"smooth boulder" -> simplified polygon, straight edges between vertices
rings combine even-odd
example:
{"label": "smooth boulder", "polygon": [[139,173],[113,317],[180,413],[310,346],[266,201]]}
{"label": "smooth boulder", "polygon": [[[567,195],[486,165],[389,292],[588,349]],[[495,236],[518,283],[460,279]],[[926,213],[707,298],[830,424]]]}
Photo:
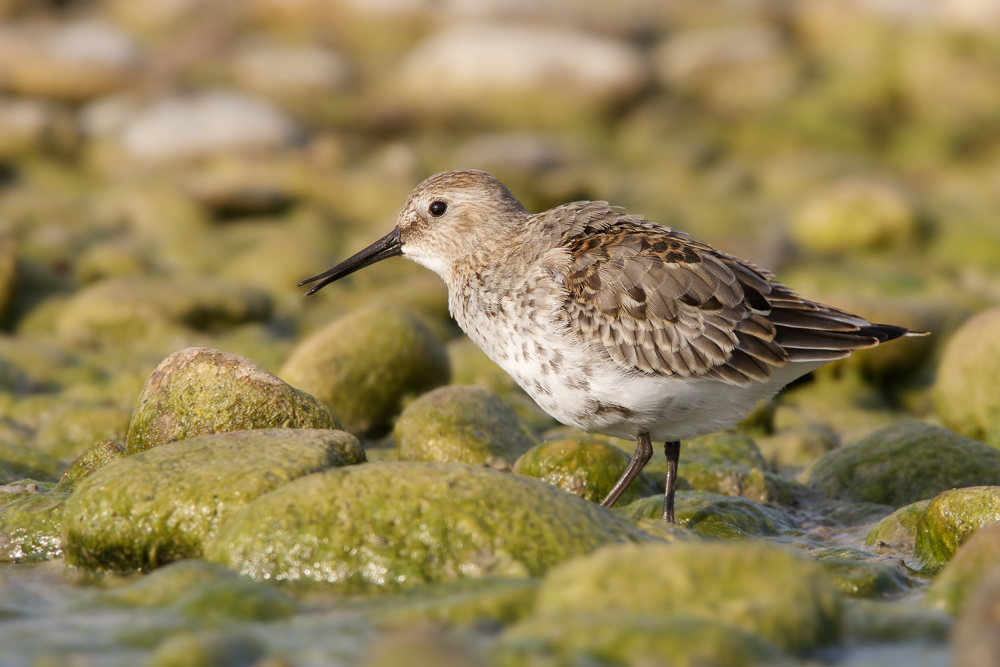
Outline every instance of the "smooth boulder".
{"label": "smooth boulder", "polygon": [[982,486],[969,488],[956,489],[942,493],[932,500],[918,523],[915,541],[915,556],[925,570],[937,570],[944,566],[965,542],[981,527],[1000,521],[1000,486]]}
{"label": "smooth boulder", "polygon": [[935,409],[943,424],[961,434],[1000,448],[1000,308],[993,308],[977,315],[964,323],[947,344],[939,364],[934,389]]}

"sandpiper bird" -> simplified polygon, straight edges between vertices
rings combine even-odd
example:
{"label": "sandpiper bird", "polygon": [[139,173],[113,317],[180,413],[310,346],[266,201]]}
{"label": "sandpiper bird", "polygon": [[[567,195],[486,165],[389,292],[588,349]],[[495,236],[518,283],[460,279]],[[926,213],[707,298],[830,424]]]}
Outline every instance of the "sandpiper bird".
{"label": "sandpiper bird", "polygon": [[335,267],[302,283],[318,282],[307,294],[383,259],[402,254],[434,271],[448,284],[450,313],[470,338],[556,420],[582,431],[636,440],[638,444],[627,469],[601,504],[610,508],[653,455],[652,440],[664,441],[668,466],[662,519],[673,523],[674,492],[681,441],[734,426],[761,401],[820,365],[911,332],[902,327],[872,323],[842,310],[800,298],[762,269],[719,251],[685,233],[622,212],[602,201],[570,203],[531,215],[503,184],[486,172],[460,169],[430,176],[410,194],[392,232]]}

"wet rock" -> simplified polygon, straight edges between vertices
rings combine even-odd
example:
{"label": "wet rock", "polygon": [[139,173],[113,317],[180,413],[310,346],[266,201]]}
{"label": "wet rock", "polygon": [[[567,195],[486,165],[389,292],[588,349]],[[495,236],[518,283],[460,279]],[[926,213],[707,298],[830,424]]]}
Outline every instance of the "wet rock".
{"label": "wet rock", "polygon": [[[62,556],[61,522],[68,491],[39,486],[28,479],[20,483],[0,488],[0,496],[16,496],[8,501],[0,497],[0,563],[19,563],[43,561]],[[19,493],[4,493],[18,486],[25,489]]]}
{"label": "wet rock", "polygon": [[[565,438],[535,446],[517,459],[512,470],[516,473],[539,479],[595,503],[600,503],[617,481],[628,465],[629,459],[621,450],[602,441],[593,439]],[[656,494],[656,488],[641,474],[627,489],[617,501],[625,505],[643,497]]]}
{"label": "wet rock", "polygon": [[786,651],[798,652],[837,641],[840,631],[840,596],[815,562],[777,546],[748,541],[735,543],[696,543],[621,545],[608,547],[556,567],[543,581],[535,608],[536,617],[565,613],[613,614],[682,615],[730,624],[745,632],[759,636]]}
{"label": "wet rock", "polygon": [[[711,468],[724,467],[765,468],[764,460],[753,438],[746,434],[730,432],[722,432],[704,436],[682,443],[678,483],[680,488],[689,488],[685,475],[689,464]],[[656,444],[652,458],[643,471],[657,488],[664,488],[667,463],[661,444]]]}
{"label": "wet rock", "polygon": [[257,580],[323,583],[342,593],[403,589],[427,583],[491,576],[521,577],[540,576],[555,564],[609,542],[650,539],[602,508],[539,481],[486,468],[452,463],[385,462],[366,466],[352,466],[308,476],[262,497],[227,520],[205,551],[206,558]]}
{"label": "wet rock", "polygon": [[369,308],[354,312],[334,322],[301,343],[293,352],[278,374],[288,383],[310,393],[335,411],[349,431],[365,436],[377,436],[385,434],[400,411],[404,401],[448,382],[450,370],[446,349],[418,318],[402,310],[382,308]]}
{"label": "wet rock", "polygon": [[81,290],[66,304],[57,322],[57,332],[70,340],[93,344],[118,345],[134,344],[179,326],[208,331],[223,329],[243,322],[265,320],[271,313],[271,301],[267,294],[261,290],[241,285],[229,284],[212,279],[178,277],[169,279],[126,277],[98,282]]}
{"label": "wet rock", "polygon": [[962,613],[955,623],[951,637],[952,654],[950,663],[955,667],[995,667],[998,663],[997,656],[1000,656],[1000,566],[994,564],[985,575],[977,589],[969,598]]}
{"label": "wet rock", "polygon": [[69,562],[82,567],[127,571],[152,569],[182,558],[200,557],[204,542],[214,535],[226,518],[261,494],[265,494],[301,476],[333,466],[354,464],[365,461],[360,443],[346,432],[314,429],[265,429],[208,435],[167,444],[116,461],[80,482],[67,504],[63,527],[63,539]]}
{"label": "wet rock", "polygon": [[[675,517],[678,524],[706,537],[743,538],[754,536],[770,536],[778,534],[779,529],[788,526],[788,519],[779,512],[742,497],[733,497],[700,491],[677,491],[675,498]],[[662,519],[663,495],[640,500],[618,510],[624,518],[633,521],[645,519]]]}
{"label": "wet rock", "polygon": [[98,598],[99,602],[116,605],[138,607],[166,607],[174,604],[189,591],[204,584],[215,584],[219,582],[237,580],[238,576],[230,570],[216,564],[193,558],[168,564],[125,586],[104,592]]}
{"label": "wet rock", "polygon": [[948,342],[940,362],[934,389],[935,410],[944,424],[957,432],[1000,448],[1000,343],[1000,307],[979,314],[965,323]]}
{"label": "wet rock", "polygon": [[237,578],[225,578],[204,582],[189,589],[177,600],[176,605],[185,616],[192,617],[204,623],[217,623],[221,621],[274,621],[288,618],[295,614],[299,606],[295,600],[287,594],[261,583]]}
{"label": "wet rock", "polygon": [[952,618],[947,614],[936,610],[932,610],[906,603],[855,599],[845,600],[844,611],[844,641],[870,644],[896,642],[946,643],[952,624]]}
{"label": "wet rock", "polygon": [[91,475],[113,461],[123,457],[126,453],[123,445],[113,440],[102,440],[97,442],[85,451],[75,460],[69,466],[59,481],[60,486],[65,489],[72,489],[83,479]]}
{"label": "wet rock", "polygon": [[405,59],[401,67],[401,86],[419,104],[438,109],[456,105],[472,106],[483,109],[505,98],[539,96],[549,100],[558,99],[564,108],[605,108],[630,99],[645,87],[647,76],[644,65],[638,53],[625,44],[563,29],[506,25],[461,24],[445,28],[418,45]]}
{"label": "wet rock", "polygon": [[923,599],[923,604],[935,608],[944,610],[952,614],[960,614],[967,601],[983,583],[983,577],[993,568],[1000,567],[1000,523],[993,523],[982,527],[974,532],[961,546],[940,573],[934,578]]}
{"label": "wet rock", "polygon": [[131,454],[174,441],[219,432],[274,428],[313,429],[341,429],[340,423],[327,407],[308,394],[292,387],[247,359],[222,351],[205,348],[187,348],[167,357],[149,377],[137,401],[128,430],[127,453]]}
{"label": "wet rock", "polygon": [[785,505],[797,505],[805,490],[801,484],[771,471],[734,465],[711,466],[684,463],[683,467],[679,474],[694,490],[729,496],[741,496],[758,503],[775,503]]}
{"label": "wet rock", "polygon": [[913,554],[918,526],[931,500],[924,500],[904,506],[881,520],[873,526],[866,537],[865,546],[877,553],[884,554],[901,554],[908,557]]}
{"label": "wet rock", "polygon": [[117,139],[128,157],[144,162],[157,163],[192,159],[220,154],[271,151],[289,146],[297,140],[299,132],[292,120],[265,100],[247,94],[231,91],[217,90],[180,97],[165,98],[152,104],[138,113],[122,127]]}
{"label": "wet rock", "polygon": [[726,110],[745,110],[771,106],[788,97],[795,89],[797,74],[793,63],[787,55],[781,34],[775,27],[763,24],[746,24],[676,32],[653,55],[658,77],[668,88],[682,95],[694,98],[711,107]]}
{"label": "wet rock", "polygon": [[895,596],[905,591],[910,586],[907,577],[899,568],[864,551],[839,547],[810,553],[817,560],[840,593],[846,597],[859,598],[877,598]]}
{"label": "wet rock", "polygon": [[817,461],[807,472],[807,484],[832,498],[881,503],[897,507],[920,500],[931,498],[948,489],[995,483],[1000,477],[1000,452],[992,448],[937,426],[913,422],[880,429],[855,444],[838,448]]}
{"label": "wet rock", "polygon": [[503,625],[508,625],[528,615],[533,608],[540,581],[535,579],[500,577],[488,577],[480,579],[463,579],[413,588],[395,595],[369,598],[368,603],[359,606],[370,620],[380,628],[396,628],[419,627],[429,622],[450,626],[468,626],[490,622]]}
{"label": "wet rock", "polygon": [[849,527],[868,525],[892,515],[893,507],[876,503],[841,501],[833,500],[818,505],[814,504],[809,508],[822,516],[826,525]]}
{"label": "wet rock", "polygon": [[131,415],[131,411],[115,406],[58,406],[53,409],[45,411],[35,435],[34,441],[38,449],[62,460],[70,461],[81,455],[98,440],[125,440]]}
{"label": "wet rock", "polygon": [[108,23],[91,20],[51,25],[20,26],[0,32],[0,75],[6,88],[19,94],[78,103],[122,88],[132,82],[140,66],[139,51],[132,39]]}
{"label": "wet rock", "polygon": [[266,653],[265,647],[256,639],[244,634],[237,634],[232,631],[212,630],[204,630],[196,632],[178,634],[165,639],[152,653],[147,664],[151,667],[244,667],[256,664]]}
{"label": "wet rock", "polygon": [[783,656],[773,645],[760,637],[737,628],[729,623],[683,615],[642,613],[588,614],[569,612],[534,616],[510,629],[502,635],[496,651],[496,664],[502,667],[516,667],[533,664],[571,664],[578,663],[643,665],[661,663],[667,655],[673,665],[724,665],[728,667],[749,667],[762,664],[775,665],[784,664]]}
{"label": "wet rock", "polygon": [[918,525],[915,543],[915,556],[926,570],[937,570],[946,564],[963,543],[982,527],[1000,520],[1000,486],[982,486],[947,491],[934,498],[929,504]]}
{"label": "wet rock", "polygon": [[235,79],[243,87],[264,94],[281,96],[294,95],[315,95],[333,92],[344,89],[351,80],[351,70],[346,60],[338,53],[316,45],[294,47],[265,46],[247,47],[237,54],[232,65]]}
{"label": "wet rock", "polygon": [[490,391],[469,385],[448,385],[429,392],[411,403],[400,416],[393,431],[400,460],[421,461],[450,461],[466,463],[484,463],[507,468],[539,442],[531,430],[504,401]]}
{"label": "wet rock", "polygon": [[850,181],[835,186],[828,191],[816,194],[794,213],[790,221],[790,232],[795,242],[807,252],[823,255],[838,255],[859,252],[872,252],[915,245],[921,234],[921,226],[917,213],[908,199],[895,189],[879,183],[864,181]]}
{"label": "wet rock", "polygon": [[0,162],[14,162],[23,158],[46,153],[67,153],[77,145],[78,133],[72,116],[50,103],[41,100],[23,99],[0,99],[0,124],[5,128],[0,138]]}
{"label": "wet rock", "polygon": [[40,481],[57,481],[66,469],[66,464],[45,453],[34,448],[0,441],[0,469],[5,470],[15,478],[28,478]]}

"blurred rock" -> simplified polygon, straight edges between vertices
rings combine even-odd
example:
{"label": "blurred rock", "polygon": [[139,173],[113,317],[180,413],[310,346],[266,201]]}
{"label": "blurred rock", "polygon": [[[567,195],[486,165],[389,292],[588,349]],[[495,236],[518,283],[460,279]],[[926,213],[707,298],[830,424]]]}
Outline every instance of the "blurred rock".
{"label": "blurred rock", "polygon": [[47,153],[66,154],[76,147],[78,140],[78,132],[74,118],[66,111],[47,101],[31,99],[0,98],[0,125],[5,129],[0,135],[0,162],[13,162],[25,157]]}
{"label": "blurred rock", "polygon": [[233,63],[234,77],[241,86],[259,93],[276,96],[295,95],[316,95],[342,90],[351,81],[351,70],[346,60],[334,51],[315,45],[295,47],[261,46],[247,47],[237,54]]}
{"label": "blurred rock", "polygon": [[3,87],[22,95],[79,103],[123,88],[134,81],[141,64],[137,46],[131,38],[110,24],[94,20],[86,20],[56,25],[30,25],[11,26],[0,32],[0,77]]}
{"label": "blurred rock", "polygon": [[374,307],[352,312],[303,341],[292,353],[278,374],[290,384],[308,392],[333,409],[349,431],[365,436],[381,436],[389,430],[405,399],[416,396],[448,382],[450,367],[445,348],[419,319],[404,310]]}
{"label": "blurred rock", "polygon": [[[540,580],[513,577],[487,577],[478,579],[471,578],[422,586],[410,592],[405,596],[396,596],[395,605],[373,605],[368,617],[379,629],[420,629],[430,623],[447,627],[507,625],[528,615],[533,607]],[[429,667],[437,667],[436,663],[429,663]]]}
{"label": "blurred rock", "polygon": [[37,481],[57,481],[67,468],[66,464],[46,453],[30,447],[14,444],[0,440],[0,469],[5,470],[18,479],[26,478]]}
{"label": "blurred rock", "polygon": [[156,646],[150,656],[147,664],[151,667],[209,667],[241,667],[258,664],[266,654],[266,648],[259,640],[247,634],[232,630],[200,630],[176,633],[169,636]]}
{"label": "blurred rock", "polygon": [[839,435],[831,427],[820,424],[802,424],[782,429],[769,436],[758,437],[757,441],[762,454],[766,458],[768,465],[773,467],[802,466],[809,465],[837,447],[840,443]]}
{"label": "blurred rock", "polygon": [[[595,503],[600,503],[615,484],[628,465],[629,459],[621,450],[602,441],[593,439],[565,438],[535,446],[519,457],[514,464],[513,472],[530,477],[534,477]],[[657,490],[647,478],[641,473],[619,497],[618,503],[626,505],[642,497],[656,494]]]}
{"label": "blurred rock", "polygon": [[844,642],[857,642],[861,644],[914,642],[920,655],[926,655],[921,649],[930,644],[942,644],[947,642],[953,621],[948,614],[899,601],[845,600],[844,611]]}
{"label": "blurred rock", "polygon": [[923,569],[933,571],[942,568],[966,541],[982,527],[1000,521],[1000,486],[978,486],[947,491],[935,497],[928,506],[918,523],[915,544],[915,555]]}
{"label": "blurred rock", "polygon": [[993,308],[970,319],[958,330],[947,344],[939,364],[934,389],[935,410],[943,424],[957,432],[1000,448],[1000,308]]}
{"label": "blurred rock", "polygon": [[175,353],[163,360],[150,376],[140,394],[128,428],[127,453],[132,454],[179,440],[216,433],[254,429],[284,428],[299,429],[340,429],[341,425],[327,407],[308,394],[292,387],[247,359],[222,351],[205,348],[189,348]]}
{"label": "blurred rock", "polygon": [[217,90],[180,97],[164,98],[144,108],[123,126],[118,138],[126,155],[140,161],[156,163],[190,159],[225,153],[271,151],[291,145],[300,135],[292,119],[264,100],[241,92]]}
{"label": "blurred rock", "polygon": [[1000,476],[1000,454],[997,450],[937,426],[913,422],[882,428],[854,444],[835,449],[817,461],[807,472],[807,484],[832,498],[887,504],[898,507],[921,500],[932,498],[949,489],[996,483]]}
{"label": "blurred rock", "polygon": [[65,401],[62,404],[42,413],[38,429],[35,434],[34,443],[38,449],[52,456],[65,461],[70,461],[81,455],[98,440],[124,441],[132,411],[123,407],[107,405],[89,405],[75,406]]}
{"label": "blurred rock", "polygon": [[172,443],[122,458],[81,481],[67,503],[63,524],[63,541],[69,561],[80,567],[128,572],[153,569],[176,560],[201,556],[204,541],[215,535],[222,523],[242,506],[292,480],[329,467],[364,462],[364,452],[357,440],[345,432],[319,429],[267,429],[214,434]]}
{"label": "blurred rock", "polygon": [[408,405],[399,417],[393,431],[400,460],[419,461],[444,461],[487,464],[508,469],[517,459],[539,442],[528,426],[518,418],[517,414],[496,395],[479,387],[464,385],[448,385],[426,393]]}
{"label": "blurred rock", "polygon": [[777,28],[764,24],[749,24],[682,31],[674,34],[657,50],[654,56],[658,77],[662,83],[677,93],[694,98],[713,108],[742,111],[770,106],[782,101],[794,91],[797,75],[793,61],[786,52],[783,38]]}
{"label": "blurred rock", "polygon": [[[753,541],[734,543],[690,543],[609,546],[555,568],[542,583],[535,609],[535,617],[542,618],[551,614],[586,613],[597,615],[633,614],[687,616],[731,624],[784,650],[798,653],[839,640],[841,615],[840,596],[815,562],[774,545]],[[531,625],[533,616],[523,622]]]}
{"label": "blurred rock", "polygon": [[565,145],[550,136],[525,132],[506,133],[485,135],[477,137],[460,146],[454,156],[455,163],[463,167],[483,170],[491,173],[500,174],[507,171],[520,174],[538,174],[562,167],[571,161],[573,157]]}
{"label": "blurred rock", "polygon": [[174,604],[189,590],[203,584],[237,579],[238,575],[227,568],[195,558],[173,562],[157,569],[145,576],[124,586],[105,591],[99,596],[100,601],[118,606],[137,607],[167,607]]}
{"label": "blurred rock", "polygon": [[983,583],[983,577],[993,569],[1000,568],[1000,522],[986,525],[974,533],[958,550],[944,568],[933,580],[922,601],[924,605],[944,610],[955,615],[960,614],[968,601]]}
{"label": "blurred rock", "polygon": [[150,272],[150,262],[142,253],[126,242],[120,243],[109,242],[95,244],[80,253],[76,260],[74,270],[74,276],[78,283],[85,285],[107,279],[131,276],[139,276]]}
{"label": "blurred rock", "polygon": [[[66,500],[69,494],[65,489],[39,488],[43,485],[29,484],[27,492],[16,494],[0,492],[0,563],[19,563],[43,561],[62,556],[61,521]],[[9,502],[1,496],[17,495]],[[1,489],[11,489],[10,485]]]}
{"label": "blurred rock", "polygon": [[978,589],[971,594],[962,613],[955,624],[951,637],[952,654],[950,663],[954,667],[997,667],[1000,663],[1000,602],[1000,565],[994,563],[983,576]]}
{"label": "blurred rock", "polygon": [[873,181],[848,181],[816,194],[805,202],[790,218],[790,232],[795,242],[807,252],[823,255],[839,255],[860,252],[870,252],[914,246],[921,236],[921,224],[913,204],[897,190]]}
{"label": "blurred rock", "polygon": [[[341,593],[392,591],[434,582],[491,576],[539,577],[554,565],[606,543],[647,539],[639,530],[613,517],[607,510],[536,480],[481,467],[452,463],[387,462],[349,467],[308,476],[262,497],[227,521],[206,550],[206,559],[226,565],[253,579],[323,584]],[[364,546],[354,549],[342,548],[351,544]]]}
{"label": "blurred rock", "polygon": [[884,598],[897,596],[907,590],[910,584],[902,568],[864,551],[840,546],[811,552],[810,556],[816,559],[842,595],[852,598]]}
{"label": "blurred rock", "polygon": [[636,51],[623,43],[562,29],[509,25],[469,24],[447,26],[417,46],[401,64],[401,84],[404,91],[419,105],[432,109],[444,109],[459,105],[488,111],[488,106],[504,99],[538,97],[547,104],[562,105],[567,111],[576,108],[598,110],[619,104],[633,97],[646,86],[647,76],[643,61]]}
{"label": "blurred rock", "polygon": [[0,324],[5,323],[7,311],[12,299],[17,277],[17,246],[14,240],[6,234],[0,234]]}
{"label": "blurred rock", "polygon": [[57,322],[57,333],[72,340],[111,345],[135,343],[178,325],[198,330],[216,331],[241,323],[266,319],[270,315],[271,301],[267,294],[257,289],[206,278],[175,277],[170,279],[146,276],[114,278],[92,284],[75,294],[62,311]]}

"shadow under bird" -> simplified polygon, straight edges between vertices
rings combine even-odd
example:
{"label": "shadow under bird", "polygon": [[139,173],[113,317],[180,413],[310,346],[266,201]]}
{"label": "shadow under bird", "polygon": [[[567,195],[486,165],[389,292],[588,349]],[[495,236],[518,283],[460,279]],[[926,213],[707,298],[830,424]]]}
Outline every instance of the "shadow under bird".
{"label": "shadow under bird", "polygon": [[664,441],[668,466],[662,519],[672,522],[680,441],[731,427],[790,382],[828,362],[913,332],[898,326],[872,323],[845,311],[801,298],[763,269],[719,251],[685,233],[615,209],[606,202],[577,201],[531,215],[501,182],[483,171],[457,170],[430,176],[410,194],[391,233],[329,270],[299,284],[318,282],[308,294],[373,263],[401,254],[436,272],[448,285],[450,313],[469,337],[555,419],[580,431],[637,440],[637,448],[626,470],[601,504],[610,508],[653,455],[652,441]]}

